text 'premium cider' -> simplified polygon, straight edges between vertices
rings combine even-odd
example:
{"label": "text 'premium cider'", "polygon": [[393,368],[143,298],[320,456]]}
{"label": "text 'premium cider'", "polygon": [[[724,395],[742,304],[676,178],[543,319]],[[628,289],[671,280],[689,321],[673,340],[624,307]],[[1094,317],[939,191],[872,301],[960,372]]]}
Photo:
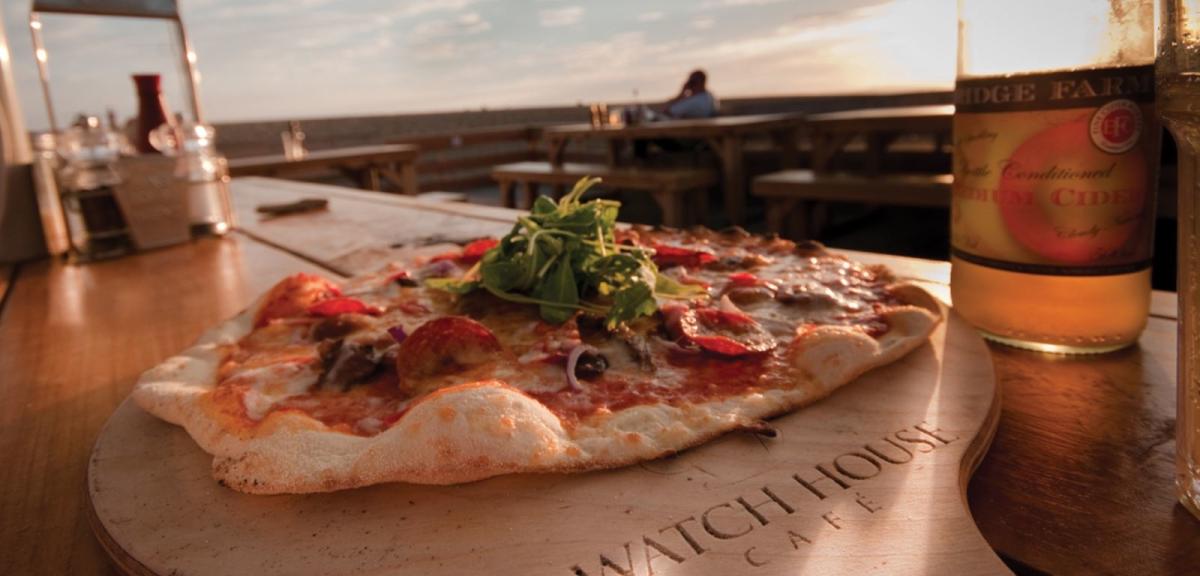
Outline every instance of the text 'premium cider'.
{"label": "text 'premium cider'", "polygon": [[[1148,316],[1160,131],[1154,114],[1153,2],[1090,3],[1093,13],[1047,14],[1047,3],[1020,1],[1009,3],[967,2],[960,4],[959,77],[955,88],[954,151],[954,185],[951,213],[952,298],[956,310],[991,339],[1022,347],[1065,353],[1104,352],[1135,342]],[[1038,31],[1029,29],[997,46],[988,46],[992,27],[1018,24],[1023,17],[1055,20],[1065,31],[1048,43],[1024,40]],[[1063,47],[1064,37],[1079,43]],[[1071,33],[1073,24],[1086,29]]]}

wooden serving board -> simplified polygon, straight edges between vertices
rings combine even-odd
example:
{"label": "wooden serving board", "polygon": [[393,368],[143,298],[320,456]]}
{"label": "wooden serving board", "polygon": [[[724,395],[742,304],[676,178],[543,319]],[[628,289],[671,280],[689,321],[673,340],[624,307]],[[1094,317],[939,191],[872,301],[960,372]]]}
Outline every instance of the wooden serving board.
{"label": "wooden serving board", "polygon": [[125,573],[153,575],[245,574],[498,575],[768,575],[877,573],[958,575],[1008,573],[978,532],[965,505],[965,487],[994,433],[1000,407],[988,349],[972,329],[952,314],[927,345],[895,364],[870,373],[814,405],[774,421],[781,434],[774,440],[737,432],[673,457],[615,470],[573,475],[512,475],[459,486],[384,485],[337,493],[297,496],[249,496],[219,486],[210,476],[211,457],[199,450],[183,430],[145,414],[128,400],[113,414],[96,443],[89,466],[88,490],[95,533]]}

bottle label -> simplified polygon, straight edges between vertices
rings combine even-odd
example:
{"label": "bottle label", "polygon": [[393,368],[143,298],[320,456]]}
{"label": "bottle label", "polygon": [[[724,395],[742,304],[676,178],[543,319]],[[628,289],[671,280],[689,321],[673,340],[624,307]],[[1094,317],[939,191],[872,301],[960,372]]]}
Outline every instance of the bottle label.
{"label": "bottle label", "polygon": [[954,182],[951,211],[951,253],[966,261],[1010,271],[1060,275],[1102,275],[1128,273],[1151,266],[1160,127],[1154,114],[1154,82],[1153,65],[959,80],[955,88],[954,147]]}

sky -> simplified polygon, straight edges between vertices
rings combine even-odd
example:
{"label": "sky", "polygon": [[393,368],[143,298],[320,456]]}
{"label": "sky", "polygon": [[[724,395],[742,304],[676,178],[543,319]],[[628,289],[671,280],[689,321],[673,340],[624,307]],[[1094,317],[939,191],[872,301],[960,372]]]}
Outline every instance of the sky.
{"label": "sky", "polygon": [[[199,61],[201,98],[208,121],[215,122],[507,108],[603,102],[653,101],[672,97],[691,68],[706,69],[711,90],[720,97],[903,91],[951,88],[955,69],[955,0],[350,0],[177,0]],[[166,23],[148,20],[47,15],[43,20],[55,108],[64,123],[81,111],[100,116],[110,107],[123,117],[136,113],[130,73],[163,72],[165,93],[173,110],[184,110],[183,88],[173,36]],[[46,121],[27,26],[29,0],[1,0],[20,104],[30,129],[45,129]]]}

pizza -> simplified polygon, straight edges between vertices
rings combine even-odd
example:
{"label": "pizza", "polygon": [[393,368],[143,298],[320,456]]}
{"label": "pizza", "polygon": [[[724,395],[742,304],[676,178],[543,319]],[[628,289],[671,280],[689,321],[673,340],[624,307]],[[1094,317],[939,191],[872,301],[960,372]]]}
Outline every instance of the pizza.
{"label": "pizza", "polygon": [[238,315],[204,334],[195,345],[141,375],[132,397],[148,413],[183,427],[212,458],[214,479],[238,491],[259,494],[323,492],[387,482],[454,484],[510,473],[562,473],[616,467],[673,454],[736,429],[772,434],[768,419],[816,401],[870,369],[890,363],[923,344],[942,316],[936,300],[914,285],[898,282],[887,269],[853,262],[815,243],[752,235],[738,228],[720,231],[616,226],[615,203],[580,201],[578,188],[558,203],[542,198],[505,238],[483,238],[442,253],[394,263],[374,273],[342,281],[305,273],[285,278]]}

